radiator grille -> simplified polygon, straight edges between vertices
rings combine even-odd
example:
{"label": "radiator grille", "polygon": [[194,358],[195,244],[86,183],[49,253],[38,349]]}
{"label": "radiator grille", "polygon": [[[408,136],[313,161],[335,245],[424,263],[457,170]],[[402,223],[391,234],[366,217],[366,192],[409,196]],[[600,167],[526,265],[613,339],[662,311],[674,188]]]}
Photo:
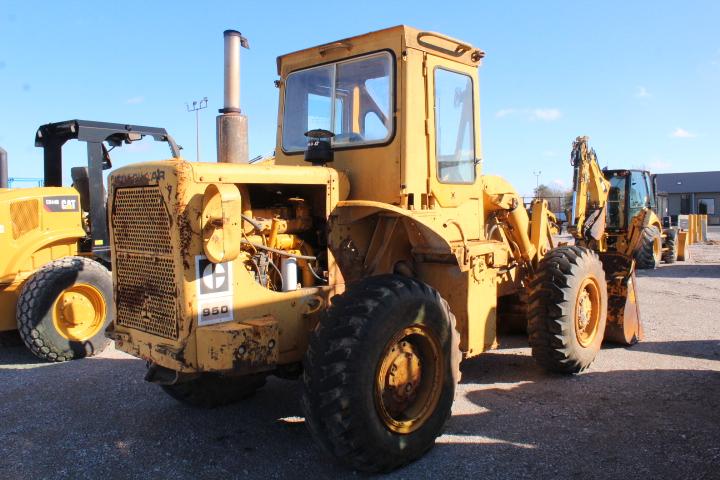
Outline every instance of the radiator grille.
{"label": "radiator grille", "polygon": [[145,187],[125,188],[116,190],[114,205],[113,227],[115,238],[115,248],[122,251],[144,253],[156,253],[168,255],[172,253],[170,238],[170,217],[158,186]]}
{"label": "radiator grille", "polygon": [[118,254],[116,260],[117,290],[117,323],[121,325],[136,329],[171,339],[177,338],[178,334],[176,311],[176,301],[177,293],[174,281],[174,265],[172,259],[133,254]]}
{"label": "radiator grille", "polygon": [[24,200],[11,203],[10,208],[13,235],[13,239],[17,239],[26,233],[38,227],[39,225],[39,214],[38,199],[33,199],[31,200]]}
{"label": "radiator grille", "polygon": [[177,293],[170,235],[170,218],[159,187],[136,187],[116,189],[112,215],[113,236],[115,251],[117,324],[170,339],[176,339],[178,335],[177,306]]}

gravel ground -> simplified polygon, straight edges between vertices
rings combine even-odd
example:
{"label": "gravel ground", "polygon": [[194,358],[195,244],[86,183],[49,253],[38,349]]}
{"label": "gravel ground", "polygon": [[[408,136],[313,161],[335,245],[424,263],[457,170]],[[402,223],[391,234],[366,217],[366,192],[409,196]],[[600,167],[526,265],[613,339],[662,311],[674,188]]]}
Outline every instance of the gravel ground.
{"label": "gravel ground", "polygon": [[[523,337],[503,338],[503,348],[463,363],[463,378],[446,432],[424,458],[392,474],[391,478],[485,477],[494,478],[720,478],[720,325],[717,312],[720,305],[720,245],[693,245],[691,261],[639,273],[638,286],[646,339],[632,348],[605,347],[587,373],[571,377],[544,374],[533,362]],[[48,478],[339,478],[360,476],[339,466],[318,452],[301,420],[299,383],[273,379],[255,396],[239,405],[208,411],[193,410],[177,403],[155,386],[143,382],[144,363],[111,349],[96,358],[62,364],[39,364],[22,347],[0,348],[0,477],[7,479]]]}

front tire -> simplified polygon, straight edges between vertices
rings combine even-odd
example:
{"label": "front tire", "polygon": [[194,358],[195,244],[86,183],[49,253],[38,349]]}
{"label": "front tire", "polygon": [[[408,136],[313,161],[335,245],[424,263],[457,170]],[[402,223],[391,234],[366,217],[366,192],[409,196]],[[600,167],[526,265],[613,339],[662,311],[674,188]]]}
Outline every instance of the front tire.
{"label": "front tire", "polygon": [[104,350],[111,342],[105,337],[104,332],[110,319],[110,310],[112,302],[112,282],[110,274],[107,269],[97,262],[87,258],[74,256],[61,258],[43,266],[26,281],[21,290],[17,305],[17,320],[19,333],[23,341],[33,354],[46,361],[57,362],[92,356]]}
{"label": "front tire", "polygon": [[564,373],[577,373],[585,369],[592,363],[600,349],[605,331],[608,298],[604,270],[598,256],[589,249],[575,246],[554,248],[541,262],[531,284],[529,334],[529,340],[533,356],[541,367],[553,372]]}
{"label": "front tire", "polygon": [[649,226],[642,228],[640,244],[635,254],[636,264],[637,268],[642,269],[655,269],[660,264],[662,253],[662,246],[660,230],[655,226]]}
{"label": "front tire", "polygon": [[312,435],[325,451],[351,467],[362,471],[377,472],[393,470],[418,458],[433,446],[450,415],[456,387],[460,377],[459,366],[460,359],[459,336],[455,327],[455,320],[446,303],[434,289],[414,279],[395,275],[384,275],[365,279],[333,299],[333,304],[323,317],[312,335],[304,361],[304,392],[302,401],[308,427]]}

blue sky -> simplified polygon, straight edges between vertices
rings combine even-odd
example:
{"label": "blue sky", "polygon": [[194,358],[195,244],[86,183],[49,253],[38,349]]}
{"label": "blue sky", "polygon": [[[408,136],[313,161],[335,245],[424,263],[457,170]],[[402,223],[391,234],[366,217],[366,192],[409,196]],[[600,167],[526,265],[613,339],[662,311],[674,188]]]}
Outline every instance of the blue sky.
{"label": "blue sky", "polygon": [[[251,157],[273,151],[277,118],[276,57],[287,52],[402,23],[451,35],[471,43],[488,53],[480,70],[482,131],[486,172],[507,177],[523,194],[530,194],[535,184],[534,171],[541,170],[540,183],[570,185],[569,149],[575,135],[589,135],[603,167],[646,167],[656,172],[720,170],[720,155],[715,141],[720,135],[720,1],[435,2],[411,1],[317,2],[126,1],[109,4],[86,1],[47,2],[0,0],[0,145],[9,151],[11,177],[41,177],[41,151],[33,145],[35,130],[40,124],[74,118],[163,126],[184,146],[187,159],[195,159],[195,116],[186,111],[185,102],[208,96],[209,108],[201,112],[201,158],[206,161],[215,161],[214,118],[222,102],[222,30],[238,29],[249,39],[251,50],[243,51],[242,108],[249,117]],[[144,143],[113,157],[117,166],[129,160],[164,158],[166,150]],[[84,151],[76,147],[67,150],[70,165],[83,163]]]}

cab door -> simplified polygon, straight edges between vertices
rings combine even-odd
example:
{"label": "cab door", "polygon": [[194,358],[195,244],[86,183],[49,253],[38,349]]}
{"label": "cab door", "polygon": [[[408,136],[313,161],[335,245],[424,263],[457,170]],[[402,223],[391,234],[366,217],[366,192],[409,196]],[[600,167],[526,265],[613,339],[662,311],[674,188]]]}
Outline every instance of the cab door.
{"label": "cab door", "polygon": [[448,61],[426,54],[423,72],[426,77],[428,113],[426,129],[428,134],[429,182],[430,192],[440,207],[453,210],[447,214],[461,223],[466,239],[480,239],[482,234],[482,192],[478,164],[481,157],[479,110],[479,97],[476,67]]}

